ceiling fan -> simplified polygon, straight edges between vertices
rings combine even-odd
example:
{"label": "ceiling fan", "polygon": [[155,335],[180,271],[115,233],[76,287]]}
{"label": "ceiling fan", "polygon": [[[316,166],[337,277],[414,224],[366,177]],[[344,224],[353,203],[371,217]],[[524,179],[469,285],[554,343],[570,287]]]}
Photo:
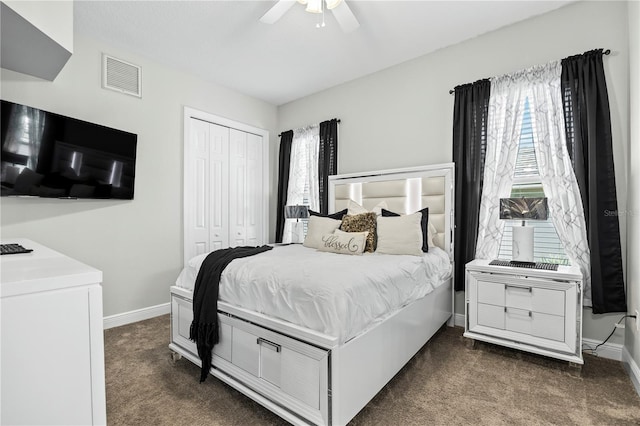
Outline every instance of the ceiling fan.
{"label": "ceiling fan", "polygon": [[[272,24],[279,20],[296,2],[306,5],[306,11],[313,13],[324,13],[324,8],[331,10],[338,23],[344,32],[351,32],[358,28],[360,25],[354,14],[344,0],[280,0],[260,18],[260,21],[267,24]],[[317,27],[324,26],[324,17],[321,26],[319,23]]]}

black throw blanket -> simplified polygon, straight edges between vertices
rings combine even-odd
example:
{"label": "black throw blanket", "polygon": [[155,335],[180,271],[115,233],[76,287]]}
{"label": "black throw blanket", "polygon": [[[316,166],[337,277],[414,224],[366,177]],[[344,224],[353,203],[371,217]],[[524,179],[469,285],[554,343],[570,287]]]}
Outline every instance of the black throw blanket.
{"label": "black throw blanket", "polygon": [[272,249],[272,246],[265,245],[258,247],[251,247],[247,246],[230,248],[213,251],[204,260],[196,278],[193,296],[193,320],[190,330],[190,339],[196,343],[199,357],[202,361],[200,383],[204,382],[208,375],[211,364],[213,346],[219,342],[219,334],[217,304],[220,278],[225,267],[233,260],[258,254]]}

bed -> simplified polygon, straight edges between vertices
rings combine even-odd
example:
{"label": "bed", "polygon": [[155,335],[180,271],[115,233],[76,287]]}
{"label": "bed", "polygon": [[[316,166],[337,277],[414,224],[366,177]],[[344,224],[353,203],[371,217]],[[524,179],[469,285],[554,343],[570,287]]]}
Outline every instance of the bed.
{"label": "bed", "polygon": [[[294,424],[343,425],[353,418],[445,323],[453,324],[453,163],[425,167],[333,176],[329,180],[329,211],[339,211],[353,199],[369,210],[383,201],[389,210],[408,214],[429,206],[429,221],[434,227],[433,240],[436,247],[421,256],[412,256],[369,253],[359,256],[319,252],[301,245],[277,246],[271,251],[247,258],[234,260],[226,269],[221,280],[218,306],[221,342],[215,346],[210,373]],[[195,276],[206,252],[188,261],[171,291],[171,351],[200,366],[195,343],[188,339],[192,317],[192,293]],[[278,266],[279,259],[288,259],[289,267]]]}

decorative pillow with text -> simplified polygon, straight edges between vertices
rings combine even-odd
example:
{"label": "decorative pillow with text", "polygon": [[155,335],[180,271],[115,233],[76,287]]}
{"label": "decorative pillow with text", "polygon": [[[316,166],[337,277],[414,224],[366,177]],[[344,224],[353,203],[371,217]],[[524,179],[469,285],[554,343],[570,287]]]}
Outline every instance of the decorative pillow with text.
{"label": "decorative pillow with text", "polygon": [[330,234],[326,234],[322,236],[322,243],[318,250],[340,254],[358,255],[362,255],[366,244],[366,240],[367,232],[356,232],[352,233],[346,232],[338,232],[340,231]]}

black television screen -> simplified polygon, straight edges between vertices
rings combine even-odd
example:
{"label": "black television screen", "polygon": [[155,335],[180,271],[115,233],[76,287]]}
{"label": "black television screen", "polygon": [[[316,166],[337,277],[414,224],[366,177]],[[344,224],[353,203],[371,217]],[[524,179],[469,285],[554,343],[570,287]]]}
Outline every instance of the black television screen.
{"label": "black television screen", "polygon": [[137,135],[30,107],[1,100],[1,196],[30,196],[66,198],[133,199],[136,155]]}

